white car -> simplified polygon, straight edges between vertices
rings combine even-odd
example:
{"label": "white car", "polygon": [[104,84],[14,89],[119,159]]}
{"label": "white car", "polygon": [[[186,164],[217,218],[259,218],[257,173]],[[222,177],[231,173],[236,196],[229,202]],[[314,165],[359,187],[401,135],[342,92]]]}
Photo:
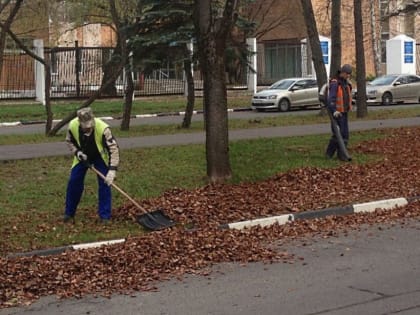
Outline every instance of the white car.
{"label": "white car", "polygon": [[267,89],[258,92],[253,95],[251,108],[254,110],[258,110],[277,109],[283,112],[288,111],[294,107],[298,107],[319,106],[320,104],[318,93],[318,88],[316,79],[312,78],[288,78],[276,82]]}

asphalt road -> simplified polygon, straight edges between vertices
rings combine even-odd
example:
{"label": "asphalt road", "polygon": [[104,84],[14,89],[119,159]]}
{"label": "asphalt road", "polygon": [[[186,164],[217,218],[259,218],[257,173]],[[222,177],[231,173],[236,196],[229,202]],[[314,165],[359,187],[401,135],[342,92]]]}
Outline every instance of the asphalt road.
{"label": "asphalt road", "polygon": [[52,296],[44,298],[27,307],[0,310],[0,315],[54,315],[58,314],[75,315],[85,314],[112,315],[118,314],[133,315],[199,315],[203,314],[226,315],[352,315],[356,314],[365,315],[420,315],[420,222],[417,218],[406,225],[376,225],[362,227],[360,231],[351,231],[346,235],[329,238],[316,238],[311,240],[297,241],[283,246],[278,250],[291,252],[304,260],[297,259],[294,264],[284,263],[265,264],[257,263],[244,265],[234,264],[222,264],[215,266],[210,276],[188,276],[182,280],[173,280],[157,284],[158,292],[143,292],[130,295],[116,295],[109,299],[100,297],[88,297],[78,300],[74,299],[58,300]]}
{"label": "asphalt road", "polygon": [[[331,133],[329,123],[311,125],[293,126],[232,130],[229,133],[229,140],[255,139],[260,138],[281,137],[300,136]],[[48,143],[13,145],[0,145],[0,160],[11,160],[53,156],[61,156],[68,155],[68,150],[64,141]],[[121,149],[137,148],[158,146],[200,144],[205,143],[205,132],[198,132],[196,133],[176,134],[147,136],[139,137],[119,138],[118,142]],[[350,126],[351,131],[375,129],[378,128],[391,128],[405,126],[420,126],[420,116],[411,118],[374,120],[370,121],[364,120],[351,121]],[[272,112],[260,113],[248,111],[239,111],[237,112],[229,112],[229,119],[255,119],[259,117],[264,117],[276,115],[296,115],[307,114],[309,111],[295,111],[284,113]],[[43,132],[45,128],[43,124],[35,124],[33,125],[23,125],[11,127],[0,127],[0,134],[38,133]],[[143,124],[181,123],[182,116],[164,116],[160,117],[153,117],[132,119],[131,125]],[[120,120],[109,120],[108,123],[112,126],[119,125]],[[193,116],[193,120],[202,120],[204,115],[198,114]],[[312,113],[316,114],[319,110],[311,110]],[[403,106],[420,106],[420,105],[405,105]]]}

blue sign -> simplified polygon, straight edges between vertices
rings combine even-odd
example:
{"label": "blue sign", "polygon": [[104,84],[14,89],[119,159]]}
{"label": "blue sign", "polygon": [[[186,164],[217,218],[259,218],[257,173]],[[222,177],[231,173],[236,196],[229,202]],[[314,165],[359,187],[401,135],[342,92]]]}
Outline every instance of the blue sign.
{"label": "blue sign", "polygon": [[413,62],[413,55],[405,55],[404,58],[404,63],[408,64],[412,64]]}
{"label": "blue sign", "polygon": [[408,64],[412,64],[414,61],[413,54],[414,50],[413,45],[413,41],[405,41],[404,44],[404,63]]}
{"label": "blue sign", "polygon": [[328,55],[324,55],[323,58],[323,60],[324,64],[328,64],[329,63],[329,59]]}
{"label": "blue sign", "polygon": [[328,55],[329,53],[328,45],[328,41],[322,41],[320,42],[321,46],[322,54],[324,55]]}
{"label": "blue sign", "polygon": [[413,54],[413,42],[411,41],[405,41],[404,44],[404,54]]}

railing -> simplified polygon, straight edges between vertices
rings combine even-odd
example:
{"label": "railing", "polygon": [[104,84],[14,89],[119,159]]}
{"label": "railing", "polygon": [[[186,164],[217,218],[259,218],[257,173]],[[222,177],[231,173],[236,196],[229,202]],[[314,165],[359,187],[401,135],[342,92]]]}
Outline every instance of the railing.
{"label": "railing", "polygon": [[[97,91],[101,85],[105,71],[105,65],[112,55],[112,48],[100,47],[56,47],[44,49],[44,59],[51,64],[51,88],[50,93],[52,98],[84,98],[88,97]],[[4,56],[2,74],[0,78],[0,99],[16,99],[35,98],[35,61],[24,52],[14,53],[9,53]],[[182,65],[169,61],[160,69],[154,69],[148,73],[142,73],[138,71],[133,72],[136,96],[171,95],[184,94],[186,85]],[[112,96],[123,96],[125,89],[125,74],[123,73],[116,81],[111,90],[104,93],[101,97]],[[195,72],[195,89],[202,89],[202,81],[199,72]],[[240,83],[233,87],[246,87],[246,83]]]}

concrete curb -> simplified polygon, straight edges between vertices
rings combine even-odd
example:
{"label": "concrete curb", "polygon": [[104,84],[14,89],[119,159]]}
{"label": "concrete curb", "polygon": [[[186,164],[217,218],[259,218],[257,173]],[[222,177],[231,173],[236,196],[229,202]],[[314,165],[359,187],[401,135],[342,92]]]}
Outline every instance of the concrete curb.
{"label": "concrete curb", "polygon": [[334,215],[338,216],[341,215],[345,215],[357,213],[364,213],[373,212],[378,209],[387,210],[391,210],[395,208],[404,206],[413,201],[420,199],[420,195],[415,197],[403,198],[404,197],[369,202],[365,203],[341,206],[342,207],[335,207],[316,210],[305,211],[296,213],[291,213],[278,216],[269,217],[243,221],[227,224],[220,226],[223,229],[240,229],[249,228],[257,225],[262,226],[267,226],[277,224],[281,225],[298,220],[309,220]]}
{"label": "concrete curb", "polygon": [[[147,114],[135,115],[131,116],[132,119],[137,118],[163,117],[164,116],[181,116],[185,115],[185,111],[181,111],[179,112],[171,112],[163,113]],[[16,126],[23,125],[43,124],[47,122],[44,120],[38,120],[36,121],[24,121],[8,122],[4,122],[0,123],[0,127]],[[227,112],[252,111],[251,110],[251,107],[241,108],[228,109]],[[108,120],[117,120],[122,119],[122,117],[118,117],[107,116],[103,117],[97,117],[105,121]],[[193,111],[193,114],[201,114],[204,112],[201,110],[199,111]],[[53,123],[57,123],[61,121],[62,120],[53,120]]]}
{"label": "concrete curb", "polygon": [[[420,196],[413,196],[415,197],[403,198],[405,197],[374,201],[365,203],[349,205],[338,207],[334,207],[317,210],[304,211],[296,213],[292,213],[269,217],[236,222],[222,225],[218,228],[223,229],[235,229],[240,230],[256,226],[269,226],[275,224],[283,225],[296,220],[310,220],[333,215],[337,216],[346,215],[357,213],[364,213],[373,212],[378,209],[387,210],[391,210],[395,208],[404,206],[416,200],[420,200]],[[116,239],[107,241],[97,242],[66,246],[48,249],[38,250],[27,252],[12,254],[8,255],[7,258],[56,255],[60,254],[68,250],[81,250],[121,243],[125,243],[126,239]]]}
{"label": "concrete curb", "polygon": [[32,251],[28,252],[17,253],[8,255],[7,258],[27,257],[34,256],[42,256],[57,255],[69,250],[80,250],[94,248],[116,244],[120,243],[124,243],[127,239],[117,239],[115,240],[105,241],[99,242],[87,243],[75,245],[71,245],[54,248],[49,249],[37,250]]}

